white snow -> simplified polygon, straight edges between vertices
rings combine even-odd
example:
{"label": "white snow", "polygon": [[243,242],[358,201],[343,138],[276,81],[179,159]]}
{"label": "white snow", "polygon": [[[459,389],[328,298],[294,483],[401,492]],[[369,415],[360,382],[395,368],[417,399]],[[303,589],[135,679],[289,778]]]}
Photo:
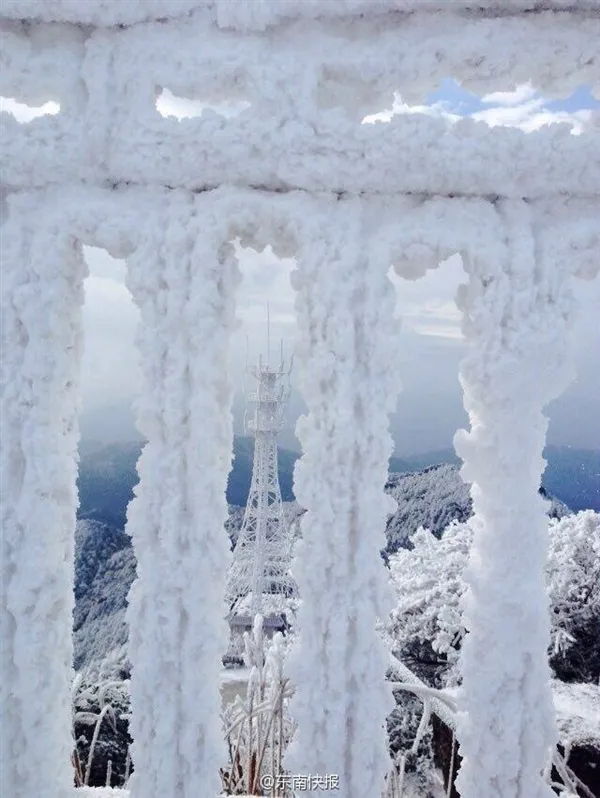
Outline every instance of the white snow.
{"label": "white snow", "polygon": [[[226,183],[273,188],[383,193],[398,192],[530,197],[563,193],[598,195],[600,180],[600,134],[592,111],[583,136],[572,137],[570,125],[549,125],[530,133],[467,119],[453,120],[423,112],[395,115],[387,124],[361,125],[363,117],[389,107],[397,91],[405,101],[420,101],[450,75],[475,92],[514,87],[528,80],[547,95],[567,95],[581,83],[600,87],[599,20],[568,14],[558,20],[553,13],[532,18],[468,19],[450,14],[395,17],[384,25],[374,17],[335,26],[309,21],[273,30],[265,46],[265,34],[218,31],[203,14],[164,25],[158,22],[123,30],[84,30],[72,25],[23,27],[11,22],[3,33],[3,93],[34,105],[55,99],[62,112],[20,125],[7,112],[0,117],[3,144],[0,160],[6,184],[21,187],[80,181],[145,184],[203,189]],[[199,118],[163,118],[155,104],[163,90],[210,106],[235,102],[249,104],[237,116],[226,118],[207,107]],[[302,59],[288,58],[293,49],[302,50]],[[260,6],[270,10],[280,4],[264,3]]]}
{"label": "white snow", "polygon": [[296,428],[304,453],[295,470],[294,490],[299,504],[308,510],[301,520],[302,537],[293,567],[302,601],[299,612],[300,643],[289,666],[292,682],[298,686],[290,707],[298,726],[286,762],[291,773],[338,773],[344,798],[379,794],[390,762],[383,720],[394,705],[384,679],[388,656],[375,630],[376,620],[388,613],[384,566],[378,552],[383,547],[386,512],[394,503],[383,491],[392,444],[388,429],[388,413],[393,409],[399,385],[389,354],[394,342],[394,292],[387,275],[387,261],[372,256],[361,232],[369,222],[356,198],[324,206],[300,247],[293,283],[298,292],[296,305],[300,332],[301,388],[310,414],[300,419]]}
{"label": "white snow", "polygon": [[[104,26],[128,25],[155,19],[171,19],[192,12],[208,12],[210,18],[222,27],[244,30],[259,30],[295,18],[305,19],[351,17],[368,13],[377,16],[396,11],[411,12],[419,11],[432,12],[446,11],[448,0],[336,0],[335,4],[327,0],[288,0],[284,3],[267,0],[132,0],[85,0],[84,4],[77,0],[4,0],[3,12],[6,16],[18,19],[31,18],[48,22],[65,21]],[[477,7],[487,13],[516,14],[539,9],[539,0],[479,0]],[[573,0],[545,0],[544,8],[556,11],[573,10]],[[578,0],[577,9],[582,12],[600,9],[599,0]],[[464,0],[453,0],[452,5],[458,12],[473,8],[473,4]]]}
{"label": "white snow", "polygon": [[[361,124],[365,116],[388,108],[395,93],[418,102],[447,76],[482,94],[513,91],[526,80],[549,95],[566,96],[579,84],[600,85],[598,0],[548,0],[539,14],[535,0],[481,0],[479,12],[437,0],[309,0],[234,2],[222,0],[4,0],[2,11],[3,96],[36,108],[52,100],[61,111],[20,124],[9,112],[0,114],[0,159],[9,216],[3,227],[2,500],[2,792],[12,798],[58,798],[71,792],[70,672],[80,316],[84,271],[81,242],[128,259],[128,284],[143,317],[138,342],[146,381],[138,424],[149,440],[139,465],[141,480],[129,522],[139,569],[130,606],[134,758],[131,798],[211,798],[219,792],[218,766],[225,760],[219,717],[220,660],[228,635],[222,615],[228,552],[224,493],[231,455],[229,348],[237,270],[231,240],[286,256],[295,255],[304,397],[311,413],[298,427],[305,452],[296,477],[305,538],[294,570],[304,599],[300,614],[301,642],[292,665],[298,730],[288,762],[294,772],[340,773],[343,798],[375,798],[389,764],[383,723],[392,699],[383,679],[387,660],[374,624],[388,613],[380,550],[387,511],[383,493],[391,444],[386,424],[399,386],[394,367],[393,291],[386,275],[391,262],[402,277],[415,280],[450,254],[460,253],[471,280],[459,295],[470,352],[460,372],[472,431],[456,437],[466,479],[473,482],[476,532],[464,618],[470,631],[462,663],[466,696],[461,724],[463,798],[540,798],[548,793],[539,776],[556,735],[545,654],[549,632],[543,574],[547,547],[543,501],[537,496],[546,423],[541,410],[568,383],[567,333],[573,311],[569,285],[573,276],[592,278],[600,265],[600,135],[595,114],[583,120],[577,137],[566,124],[529,132],[416,112],[397,114],[387,123]],[[208,107],[198,119],[163,118],[155,105],[163,91],[208,105],[248,103],[236,117],[225,118]]]}
{"label": "white snow", "polygon": [[500,202],[497,209],[497,236],[490,239],[487,255],[465,262],[470,279],[459,297],[464,314],[463,328],[471,350],[460,367],[465,405],[471,419],[471,432],[457,432],[455,443],[458,454],[464,459],[463,477],[472,484],[474,539],[466,575],[468,590],[463,600],[467,634],[460,657],[463,685],[459,738],[463,761],[457,784],[463,798],[550,798],[554,794],[541,775],[557,736],[549,683],[550,674],[546,653],[549,642],[548,598],[543,584],[548,545],[544,502],[537,493],[544,464],[542,454],[548,421],[541,412],[547,403],[562,392],[569,379],[568,358],[569,330],[573,312],[569,283],[569,264],[540,256],[535,219],[524,202]]}
{"label": "white snow", "polygon": [[2,511],[1,690],[2,714],[0,792],[12,798],[54,798],[57,788],[67,788],[73,781],[71,764],[71,683],[75,513],[76,509],[78,378],[76,364],[82,345],[81,325],[82,287],[86,269],[80,248],[61,232],[55,220],[43,215],[37,196],[25,195],[13,198],[9,217],[2,227],[2,395],[1,502]]}
{"label": "white snow", "polygon": [[148,440],[138,464],[140,482],[128,511],[128,530],[132,535],[139,577],[130,590],[128,617],[130,628],[129,651],[133,667],[131,684],[133,756],[132,798],[164,795],[197,796],[200,784],[204,795],[217,794],[220,788],[219,767],[225,759],[225,748],[219,723],[221,657],[227,645],[228,631],[224,616],[225,581],[231,555],[223,526],[228,515],[225,493],[233,443],[231,410],[233,386],[228,367],[230,334],[234,324],[234,302],[237,266],[231,245],[220,244],[220,224],[201,197],[195,199],[186,193],[173,193],[156,227],[147,228],[143,243],[129,261],[128,284],[142,315],[138,340],[145,380],[144,398],[138,409],[140,431]]}

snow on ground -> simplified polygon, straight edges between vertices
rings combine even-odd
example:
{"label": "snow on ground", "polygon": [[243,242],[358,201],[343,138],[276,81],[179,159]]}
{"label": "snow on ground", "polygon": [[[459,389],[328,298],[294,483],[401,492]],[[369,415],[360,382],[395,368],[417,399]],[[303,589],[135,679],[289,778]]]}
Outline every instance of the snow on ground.
{"label": "snow on ground", "polygon": [[592,684],[568,684],[558,681],[553,681],[554,702],[557,713],[557,720],[561,741],[565,743],[598,745],[600,740],[600,687]]}
{"label": "snow on ground", "polygon": [[236,683],[247,683],[250,673],[250,669],[246,667],[241,668],[225,668],[222,670],[220,675],[221,679],[221,685]]}

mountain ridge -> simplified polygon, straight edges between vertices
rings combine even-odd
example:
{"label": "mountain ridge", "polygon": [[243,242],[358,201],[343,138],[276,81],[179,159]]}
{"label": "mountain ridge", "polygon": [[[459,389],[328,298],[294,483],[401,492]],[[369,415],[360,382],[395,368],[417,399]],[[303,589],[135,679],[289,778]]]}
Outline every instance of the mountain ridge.
{"label": "mountain ridge", "polygon": [[[133,488],[138,480],[136,465],[143,443],[139,441],[129,441],[101,446],[85,439],[80,446],[80,466],[78,484],[80,504],[77,518],[96,520],[121,528],[125,526],[127,505],[133,496]],[[545,452],[548,464],[541,483],[548,493],[563,502],[574,511],[589,509],[600,511],[600,451],[548,446]],[[234,439],[234,459],[227,486],[227,500],[230,505],[245,507],[251,480],[253,452],[253,440],[237,435]],[[390,473],[412,473],[437,465],[456,465],[461,462],[452,449],[447,449],[406,457],[391,456],[389,466]],[[283,501],[294,501],[293,470],[299,453],[281,448],[278,453],[279,473]]]}
{"label": "mountain ridge", "polygon": [[[74,616],[75,667],[80,668],[100,659],[110,651],[126,643],[127,633],[125,622],[126,597],[135,575],[136,563],[131,541],[123,530],[105,522],[81,518],[76,524],[76,604]],[[463,482],[457,464],[440,464],[415,472],[389,475],[384,491],[396,501],[396,511],[388,517],[385,531],[386,541],[382,554],[383,560],[401,547],[412,548],[411,538],[420,526],[428,527],[438,538],[452,520],[465,521],[472,514],[472,502],[468,485]],[[244,509],[230,504],[225,530],[233,548],[243,521]],[[548,514],[560,517],[570,511],[554,499],[548,503]],[[294,502],[285,502],[284,507],[287,518],[292,519],[304,511]],[[100,466],[107,468],[106,460],[100,460]]]}

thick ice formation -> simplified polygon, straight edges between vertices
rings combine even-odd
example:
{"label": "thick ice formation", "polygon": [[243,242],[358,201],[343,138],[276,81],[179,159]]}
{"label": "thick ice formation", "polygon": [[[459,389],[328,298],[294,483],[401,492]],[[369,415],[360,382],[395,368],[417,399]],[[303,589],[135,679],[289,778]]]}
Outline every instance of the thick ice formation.
{"label": "thick ice formation", "polygon": [[[34,104],[51,99],[60,103],[61,113],[20,125],[7,113],[0,114],[1,164],[5,183],[16,187],[85,181],[114,184],[127,183],[206,189],[225,183],[269,188],[384,193],[397,192],[532,197],[558,193],[597,195],[600,182],[600,137],[593,115],[585,136],[573,136],[568,125],[554,125],[531,133],[500,127],[490,131],[484,121],[439,119],[425,112],[396,115],[389,123],[361,124],[362,117],[392,107],[395,91],[411,102],[420,102],[450,74],[476,92],[512,88],[524,80],[548,94],[565,96],[584,83],[600,91],[600,59],[597,53],[600,19],[550,14],[528,18],[465,18],[449,13],[378,21],[377,17],[332,26],[310,21],[272,32],[265,47],[265,34],[218,31],[205,14],[167,24],[157,22],[122,30],[85,30],[69,24],[24,26],[10,22],[2,33],[3,92]],[[162,118],[156,107],[157,96],[165,87],[176,95],[209,104],[243,101],[250,104],[232,119],[207,108],[199,119]],[[288,58],[293,49],[302,50],[302,59]],[[267,10],[283,4],[264,3]]]}
{"label": "thick ice formation", "polygon": [[291,676],[298,689],[291,706],[298,727],[287,762],[291,773],[338,773],[344,798],[379,794],[390,762],[382,720],[394,706],[384,680],[388,656],[375,631],[376,619],[386,614],[384,567],[378,551],[384,544],[383,531],[390,499],[383,494],[392,442],[387,428],[389,412],[394,408],[399,385],[388,355],[394,345],[393,290],[387,275],[387,261],[372,257],[366,232],[369,221],[359,200],[326,203],[298,253],[299,267],[293,274],[301,336],[302,391],[310,413],[298,423],[297,432],[305,452],[294,474],[296,499],[308,512],[302,517],[302,549],[293,568],[302,598],[299,616],[300,644],[291,663]]}
{"label": "thick ice formation", "polygon": [[231,414],[233,387],[227,365],[229,358],[229,335],[232,328],[237,268],[232,245],[221,244],[219,225],[201,198],[194,199],[184,192],[171,197],[155,229],[147,231],[142,244],[129,261],[128,285],[141,312],[142,324],[138,340],[145,378],[145,391],[139,407],[139,428],[148,440],[139,462],[140,483],[128,512],[128,531],[132,533],[139,574],[129,597],[130,655],[133,664],[131,729],[135,770],[131,784],[131,795],[140,798],[170,794],[182,798],[197,798],[200,784],[204,795],[217,795],[220,789],[219,769],[227,755],[217,719],[220,711],[220,658],[227,645],[228,634],[223,609],[225,581],[230,555],[223,524],[228,516],[225,494],[233,441]]}
{"label": "thick ice formation", "polygon": [[44,196],[25,194],[11,198],[9,216],[2,229],[2,412],[1,505],[2,509],[1,694],[2,711],[0,793],[17,798],[55,798],[58,787],[72,785],[71,688],[74,532],[76,506],[78,379],[76,363],[81,351],[81,313],[85,267],[80,248],[62,231],[59,219],[48,213]]}
{"label": "thick ice formation", "polygon": [[[4,0],[2,75],[5,95],[35,106],[54,99],[61,112],[21,125],[6,112],[0,117],[0,160],[10,212],[3,228],[2,516],[2,789],[10,798],[63,798],[71,791],[70,670],[80,314],[84,270],[81,242],[129,259],[129,286],[143,316],[139,342],[146,383],[139,421],[149,441],[139,465],[142,480],[129,517],[139,569],[130,610],[133,671],[134,798],[214,798],[223,754],[219,716],[219,670],[226,639],[222,602],[227,561],[225,486],[231,451],[231,383],[227,366],[236,268],[230,241],[298,257],[297,284],[305,395],[310,414],[299,430],[305,451],[296,479],[306,540],[295,569],[303,596],[301,643],[292,665],[298,733],[288,760],[293,771],[340,774],[343,798],[375,798],[388,765],[383,723],[390,704],[383,677],[386,661],[374,627],[385,600],[379,555],[386,515],[383,490],[390,447],[386,420],[398,386],[392,363],[392,293],[385,274],[392,263],[400,276],[415,280],[455,251],[461,253],[471,280],[460,298],[470,350],[461,372],[472,431],[457,438],[481,530],[476,538],[466,615],[470,631],[463,662],[465,693],[461,730],[463,798],[540,798],[545,794],[539,774],[554,738],[545,659],[548,625],[541,577],[545,555],[543,506],[537,494],[545,429],[542,407],[568,382],[566,336],[571,313],[570,276],[592,278],[599,266],[600,139],[594,114],[577,135],[557,124],[532,133],[410,112],[397,115],[388,124],[362,124],[364,116],[390,107],[395,92],[415,103],[450,76],[477,92],[510,90],[525,79],[551,96],[567,96],[578,84],[600,85],[598,0],[545,0],[542,13],[536,0],[483,0],[479,4],[422,0],[248,0]],[[248,103],[234,118],[206,109],[201,117],[179,121],[159,115],[155,102],[163,89],[207,104]]]}
{"label": "thick ice formation", "polygon": [[463,328],[471,350],[460,367],[465,406],[471,419],[471,431],[456,433],[456,450],[464,460],[463,477],[472,484],[475,535],[466,577],[468,588],[464,603],[466,635],[461,664],[463,679],[462,702],[465,714],[458,728],[463,761],[457,784],[464,798],[477,798],[483,794],[491,798],[551,798],[553,790],[543,782],[542,773],[556,740],[546,651],[549,643],[548,600],[543,579],[548,546],[544,501],[537,493],[545,463],[542,457],[547,425],[542,408],[562,392],[569,380],[568,357],[569,329],[572,317],[569,261],[557,264],[539,255],[539,242],[533,213],[524,202],[499,202],[497,240],[490,240],[487,256],[466,260],[470,280],[458,299],[464,313]]}

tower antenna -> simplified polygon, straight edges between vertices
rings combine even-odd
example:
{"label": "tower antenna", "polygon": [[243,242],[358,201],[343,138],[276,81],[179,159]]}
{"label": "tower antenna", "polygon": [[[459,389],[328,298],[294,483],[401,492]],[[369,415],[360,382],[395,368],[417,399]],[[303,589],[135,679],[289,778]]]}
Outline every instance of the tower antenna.
{"label": "tower antenna", "polygon": [[267,300],[267,367],[270,363],[270,312],[269,303]]}
{"label": "tower antenna", "polygon": [[290,570],[294,526],[288,523],[284,514],[278,472],[278,456],[277,437],[282,427],[284,412],[289,396],[289,374],[284,363],[277,367],[265,365],[259,356],[258,365],[249,372],[258,382],[256,391],[247,396],[250,409],[246,416],[246,430],[254,439],[254,458],[251,484],[243,521],[227,580],[227,600],[232,638],[230,651],[237,650],[235,640],[239,632],[251,629],[255,614],[263,615],[265,625],[273,628],[285,622],[285,612],[289,605],[288,600],[297,596],[297,587]]}
{"label": "tower antenna", "polygon": [[247,435],[247,404],[246,400],[248,368],[249,346],[248,334],[246,332],[245,339],[245,361],[243,382],[242,393],[244,409],[243,418],[243,429],[244,435]]}

